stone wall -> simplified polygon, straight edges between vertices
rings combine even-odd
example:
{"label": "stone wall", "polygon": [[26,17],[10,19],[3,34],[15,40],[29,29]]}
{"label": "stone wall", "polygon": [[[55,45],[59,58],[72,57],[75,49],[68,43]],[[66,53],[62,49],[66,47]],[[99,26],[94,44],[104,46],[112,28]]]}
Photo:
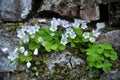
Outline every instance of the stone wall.
{"label": "stone wall", "polygon": [[[51,18],[54,17],[71,18],[69,19],[77,18],[89,20],[95,21],[102,20],[104,20],[100,18],[104,18],[102,16],[110,15],[107,20],[108,22],[109,20],[109,24],[113,25],[115,24],[119,25],[120,15],[120,0],[8,0],[10,1],[4,0],[0,0],[0,20],[4,21],[15,22],[21,21],[25,21],[31,18],[36,17],[47,17]],[[103,6],[102,10],[104,11],[108,11],[108,13],[106,14],[100,12],[101,10],[101,4],[107,6],[107,8],[103,8],[105,7]],[[116,22],[117,20],[117,24]]]}
{"label": "stone wall", "polygon": [[[15,63],[11,64],[9,63],[10,61],[7,57],[8,53],[12,52],[15,47],[17,47],[18,43],[18,41],[16,37],[16,33],[17,32],[13,31],[15,33],[9,32],[11,26],[9,22],[20,22],[28,20],[32,18],[38,18],[42,17],[47,18],[58,17],[66,19],[67,18],[71,19],[75,18],[84,19],[92,21],[105,21],[112,25],[119,25],[120,23],[120,0],[0,0],[0,21],[1,19],[0,26],[0,80],[16,80],[17,78],[15,73],[13,74],[9,73],[10,72],[14,72],[16,69],[17,64]],[[50,57],[47,58],[49,62],[48,67],[51,71],[52,73],[54,65],[55,64],[59,64],[63,66],[65,66],[67,65],[71,67],[80,66],[82,66],[82,68],[80,72],[78,69],[73,70],[71,73],[77,73],[73,76],[84,73],[86,71],[84,66],[85,66],[85,62],[83,58],[78,58],[78,56],[74,55],[75,56],[71,56],[71,53],[68,51],[61,51],[63,52],[56,53],[50,54],[52,55],[46,55]],[[118,56],[120,57],[120,38],[119,40],[120,34],[120,30],[113,30],[115,31],[108,32],[103,35],[99,37],[99,42],[106,42],[111,43],[117,52],[118,52]],[[101,76],[101,80],[105,79],[107,80],[113,78],[107,77],[111,74],[113,74],[112,72]],[[108,11],[107,14],[105,14],[100,12],[102,9],[104,13],[104,10]],[[103,18],[107,15],[108,15],[108,18],[105,20],[106,19],[101,19],[101,17]],[[119,75],[116,77],[115,75],[114,79],[115,78],[114,80],[118,79],[117,78],[120,79]],[[24,71],[26,69],[23,66],[21,72]],[[114,73],[115,74],[120,73],[119,71],[115,72]],[[32,78],[34,78],[35,77],[31,76],[30,77],[28,80]],[[84,75],[83,78],[84,79],[88,80],[87,79]],[[32,79],[35,80],[39,80],[40,78],[36,79]],[[8,48],[7,52],[4,50]],[[26,74],[27,73],[23,72],[22,74]],[[6,24],[3,27],[3,23]],[[105,9],[104,6],[107,6]],[[101,6],[103,6],[102,8],[101,10]],[[5,23],[3,22],[7,22],[8,23]],[[77,52],[78,51],[74,52],[77,53]],[[18,24],[17,27],[19,26]],[[7,73],[4,72],[9,72]],[[5,73],[5,75],[3,74],[4,73]]]}

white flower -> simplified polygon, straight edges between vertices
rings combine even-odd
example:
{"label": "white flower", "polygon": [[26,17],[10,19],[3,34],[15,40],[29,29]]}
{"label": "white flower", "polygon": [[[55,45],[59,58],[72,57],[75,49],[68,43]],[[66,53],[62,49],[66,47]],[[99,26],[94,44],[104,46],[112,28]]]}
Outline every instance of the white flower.
{"label": "white flower", "polygon": [[9,59],[12,61],[18,58],[18,54],[16,53],[9,53],[8,58]]}
{"label": "white flower", "polygon": [[17,31],[17,37],[19,37],[24,43],[29,42],[29,40],[28,36],[25,31],[25,27],[21,28],[23,29]]}
{"label": "white flower", "polygon": [[33,34],[32,33],[31,38],[35,38],[35,34]]}
{"label": "white flower", "polygon": [[62,20],[54,18],[51,20],[51,24],[54,24],[58,26],[59,24],[60,26],[60,21]]}
{"label": "white flower", "polygon": [[21,39],[27,34],[22,30],[17,30],[17,37]]}
{"label": "white flower", "polygon": [[44,42],[43,41],[42,37],[38,37],[38,41],[40,42]]}
{"label": "white flower", "polygon": [[66,28],[66,34],[65,32],[64,37],[66,35],[67,36],[66,39],[68,37],[68,33],[73,40],[76,36],[77,36],[71,27],[67,27],[69,28]]}
{"label": "white flower", "polygon": [[87,27],[87,23],[82,23],[81,27],[82,29],[86,29]]}
{"label": "white flower", "polygon": [[105,27],[105,23],[103,22],[99,23],[96,24],[97,28],[98,31],[103,28]]}
{"label": "white flower", "polygon": [[35,27],[35,31],[38,32],[40,28],[40,26],[36,24],[33,26]]}
{"label": "white flower", "polygon": [[61,44],[66,45],[68,43],[66,38],[62,38],[60,42]]}
{"label": "white flower", "polygon": [[29,37],[27,35],[22,38],[22,39],[24,43],[29,42]]}
{"label": "white flower", "polygon": [[34,55],[38,55],[38,49],[36,48],[33,53]]}
{"label": "white flower", "polygon": [[82,36],[86,39],[90,37],[90,33],[88,32],[84,32]]}
{"label": "white flower", "polygon": [[14,51],[14,53],[17,53],[18,49],[19,48],[15,48]]}
{"label": "white flower", "polygon": [[51,24],[50,29],[52,32],[56,31],[57,29],[57,25],[53,24]]}
{"label": "white flower", "polygon": [[70,36],[73,40],[77,35],[76,36],[75,32],[71,32],[70,35]]}
{"label": "white flower", "polygon": [[14,51],[9,53],[8,58],[9,59],[12,61],[18,58],[18,52],[17,54],[18,48],[14,48],[16,49]]}
{"label": "white flower", "polygon": [[29,26],[22,26],[21,30],[25,32],[26,31],[29,29]]}
{"label": "white flower", "polygon": [[64,45],[66,45],[68,43],[67,40],[68,35],[69,34],[66,33],[62,34],[62,37],[60,43]]}
{"label": "white flower", "polygon": [[2,52],[7,52],[8,50],[8,48],[4,47],[0,50],[2,50]]}
{"label": "white flower", "polygon": [[95,37],[90,37],[89,41],[90,39],[90,42],[95,42],[96,38],[95,40]]}
{"label": "white flower", "polygon": [[28,55],[28,51],[25,51],[24,54],[24,56],[27,56]]}
{"label": "white flower", "polygon": [[68,33],[66,31],[63,35],[62,33],[62,38],[68,38]]}
{"label": "white flower", "polygon": [[71,34],[69,33],[74,32],[72,28],[71,27],[67,27],[69,28],[66,28],[66,33],[67,33]]}
{"label": "white flower", "polygon": [[51,20],[51,23],[50,30],[53,32],[57,30],[57,26],[60,24],[58,20],[54,18]]}
{"label": "white flower", "polygon": [[52,36],[53,36],[56,34],[54,33],[49,34]]}
{"label": "white flower", "polygon": [[79,20],[78,19],[74,19],[74,23],[72,23],[72,25],[74,28],[78,28],[80,25],[81,24]]}
{"label": "white flower", "polygon": [[36,31],[34,26],[29,26],[27,31],[30,35],[35,34]]}
{"label": "white flower", "polygon": [[31,63],[29,62],[28,61],[26,65],[28,69],[29,68],[31,67]]}
{"label": "white flower", "polygon": [[20,51],[22,54],[25,50],[25,48],[24,47],[20,47]]}
{"label": "white flower", "polygon": [[42,46],[45,46],[47,42],[43,41],[42,44]]}
{"label": "white flower", "polygon": [[62,20],[61,23],[62,27],[65,28],[69,27],[70,25],[68,21],[64,20]]}
{"label": "white flower", "polygon": [[98,37],[100,34],[101,33],[97,30],[92,30],[93,36]]}

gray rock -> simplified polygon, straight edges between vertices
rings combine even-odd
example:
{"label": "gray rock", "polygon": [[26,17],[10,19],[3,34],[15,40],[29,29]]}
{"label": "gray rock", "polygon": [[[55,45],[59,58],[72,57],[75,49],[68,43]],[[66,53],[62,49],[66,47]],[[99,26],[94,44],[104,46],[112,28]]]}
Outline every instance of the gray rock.
{"label": "gray rock", "polygon": [[7,72],[12,71],[13,72],[16,68],[16,63],[15,62],[11,63],[9,62],[11,61],[6,58],[8,57],[0,56],[0,72]]}
{"label": "gray rock", "polygon": [[120,2],[120,0],[96,0],[97,3],[102,4],[106,4],[112,2]]}
{"label": "gray rock", "polygon": [[43,4],[41,6],[39,10],[39,12],[41,11],[48,10],[53,11],[60,14],[62,16],[66,16],[72,18],[80,18],[88,20],[98,20],[99,18],[99,7],[95,2],[95,0],[43,0]]}
{"label": "gray rock", "polygon": [[[12,71],[12,72],[16,69],[17,65],[14,61],[12,64],[11,64],[9,59],[7,57],[8,53],[13,51],[16,46],[17,48],[17,39],[14,38],[14,36],[8,35],[7,36],[1,33],[0,34],[0,72],[5,72]],[[5,48],[6,48],[6,49],[5,50]]]}
{"label": "gray rock", "polygon": [[30,11],[32,7],[32,0],[0,0],[0,19],[4,21],[21,21],[21,20],[26,18]]}
{"label": "gray rock", "polygon": [[111,71],[111,72],[104,74],[101,76],[100,80],[120,80],[120,71]]}
{"label": "gray rock", "polygon": [[55,72],[54,71],[53,67],[55,67],[55,64],[59,64],[58,65],[63,67],[67,66],[71,68],[77,66],[78,65],[82,65],[85,61],[83,59],[79,58],[76,56],[72,56],[72,53],[71,53],[67,50],[64,51],[55,53],[51,53],[50,58],[48,64],[48,68],[51,73]]}

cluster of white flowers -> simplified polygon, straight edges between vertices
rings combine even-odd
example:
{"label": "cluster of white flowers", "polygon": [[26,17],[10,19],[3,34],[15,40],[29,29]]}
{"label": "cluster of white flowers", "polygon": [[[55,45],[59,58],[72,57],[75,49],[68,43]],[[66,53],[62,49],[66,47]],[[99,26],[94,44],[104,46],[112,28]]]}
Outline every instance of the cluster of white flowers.
{"label": "cluster of white flowers", "polygon": [[[76,28],[80,27],[80,24],[82,29],[86,29],[87,27],[87,23],[88,21],[78,19],[74,19],[74,22],[73,23],[69,23],[69,21],[58,19],[54,18],[51,20],[51,24],[50,29],[52,32],[56,31],[58,26],[63,26],[61,27],[65,28],[66,31],[64,31],[66,32],[62,34],[61,42],[60,43],[64,45],[66,45],[68,43],[67,40],[69,34],[72,39],[73,39],[77,36],[75,32],[74,32],[72,28]],[[54,36],[52,33],[51,36]]]}
{"label": "cluster of white flowers", "polygon": [[33,26],[23,26],[22,29],[17,30],[17,37],[21,39],[24,43],[29,42],[29,38],[27,34],[30,34],[32,39],[33,38],[35,37],[35,34],[38,30],[39,32],[40,26],[38,26],[37,24]]}
{"label": "cluster of white flowers", "polygon": [[[14,54],[13,53],[9,55],[11,56],[8,56],[8,59],[11,59],[12,61],[17,58],[18,58],[18,54],[16,55],[15,53],[19,50],[17,49],[19,48],[15,49]],[[26,56],[28,55],[28,50],[24,50],[26,49],[22,46],[21,48],[20,46],[20,51],[22,55],[23,53],[25,57]],[[33,51],[33,55],[38,55],[38,49],[37,48]],[[26,66],[29,68],[30,68],[31,64],[30,62],[27,62]]]}
{"label": "cluster of white flowers", "polygon": [[89,38],[90,42],[95,42],[96,38],[94,37],[98,37],[100,34],[100,29],[104,28],[105,27],[105,23],[97,23],[96,25],[97,29],[96,30],[92,30],[92,31],[93,36],[91,37],[90,38],[90,33],[89,32],[85,32],[84,31],[83,36],[85,39]]}
{"label": "cluster of white flowers", "polygon": [[92,30],[93,36],[98,37],[100,34],[100,29],[101,29],[105,27],[105,23],[97,23],[96,25],[97,29],[96,30]]}

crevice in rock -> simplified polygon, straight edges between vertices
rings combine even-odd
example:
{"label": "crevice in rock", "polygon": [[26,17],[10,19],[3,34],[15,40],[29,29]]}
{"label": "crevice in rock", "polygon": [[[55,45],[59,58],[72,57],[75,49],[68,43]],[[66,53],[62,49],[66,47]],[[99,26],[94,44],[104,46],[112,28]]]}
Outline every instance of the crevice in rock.
{"label": "crevice in rock", "polygon": [[111,2],[109,5],[109,14],[110,12],[109,16],[110,20],[109,19],[109,24],[116,27],[119,27],[120,23],[120,2]]}
{"label": "crevice in rock", "polygon": [[100,20],[99,21],[103,22],[106,21],[104,22],[109,21],[109,14],[108,9],[108,5],[102,4],[98,5],[100,6]]}
{"label": "crevice in rock", "polygon": [[32,8],[29,14],[26,19],[27,20],[34,17],[39,13],[37,12],[41,5],[42,5],[43,1],[44,0],[32,0]]}
{"label": "crevice in rock", "polygon": [[35,17],[36,18],[45,18],[49,19],[54,18],[52,17],[64,19],[69,21],[73,21],[73,19],[68,17],[69,16],[62,16],[58,13],[50,10],[46,10],[42,11],[38,13],[37,14]]}
{"label": "crevice in rock", "polygon": [[60,14],[50,10],[45,10],[40,12],[34,17],[47,18],[54,18],[52,17],[61,18],[62,16]]}

